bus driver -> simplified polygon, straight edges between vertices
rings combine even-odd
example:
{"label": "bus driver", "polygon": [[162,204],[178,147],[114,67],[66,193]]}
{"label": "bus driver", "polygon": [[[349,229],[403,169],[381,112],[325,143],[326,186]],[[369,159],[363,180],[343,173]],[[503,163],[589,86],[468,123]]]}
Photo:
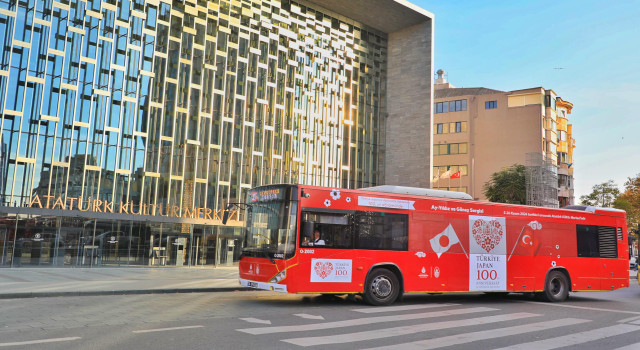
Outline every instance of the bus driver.
{"label": "bus driver", "polygon": [[320,231],[317,227],[314,231],[312,245],[325,245],[325,241],[324,240],[320,238]]}

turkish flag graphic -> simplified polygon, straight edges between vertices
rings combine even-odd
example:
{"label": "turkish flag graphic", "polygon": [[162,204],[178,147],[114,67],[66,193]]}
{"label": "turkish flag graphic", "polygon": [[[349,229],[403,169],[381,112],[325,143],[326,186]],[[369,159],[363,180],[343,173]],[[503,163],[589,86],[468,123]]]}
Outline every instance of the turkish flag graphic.
{"label": "turkish flag graphic", "polygon": [[508,259],[508,260],[514,255],[535,256],[540,246],[539,240],[536,236],[536,231],[542,230],[542,226],[538,221],[533,221],[523,227],[514,246]]}

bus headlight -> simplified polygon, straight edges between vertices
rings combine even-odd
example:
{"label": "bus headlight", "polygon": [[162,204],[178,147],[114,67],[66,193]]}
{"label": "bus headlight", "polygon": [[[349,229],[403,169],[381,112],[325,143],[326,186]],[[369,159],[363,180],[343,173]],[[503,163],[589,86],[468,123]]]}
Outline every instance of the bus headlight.
{"label": "bus headlight", "polygon": [[277,275],[270,280],[270,283],[277,283],[286,278],[286,270],[279,272]]}

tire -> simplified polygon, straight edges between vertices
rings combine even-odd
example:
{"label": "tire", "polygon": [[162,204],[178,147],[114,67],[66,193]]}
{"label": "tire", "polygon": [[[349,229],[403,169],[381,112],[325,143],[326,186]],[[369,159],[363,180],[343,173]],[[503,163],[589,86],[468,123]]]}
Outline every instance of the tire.
{"label": "tire", "polygon": [[565,300],[568,296],[569,288],[569,284],[567,276],[562,272],[556,270],[550,272],[545,283],[545,288],[542,294],[543,299],[549,302],[561,302]]}
{"label": "tire", "polygon": [[367,278],[365,285],[364,298],[367,303],[378,306],[389,305],[398,299],[400,292],[400,286],[398,278],[394,273],[384,268],[380,268],[372,271]]}

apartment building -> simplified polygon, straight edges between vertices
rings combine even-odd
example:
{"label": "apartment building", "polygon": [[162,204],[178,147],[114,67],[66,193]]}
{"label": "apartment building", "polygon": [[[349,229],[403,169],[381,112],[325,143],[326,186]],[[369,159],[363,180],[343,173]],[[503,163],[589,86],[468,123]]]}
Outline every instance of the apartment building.
{"label": "apartment building", "polygon": [[[480,87],[476,88],[457,88],[446,81],[445,72],[439,69],[434,89],[433,155],[434,162],[432,188],[466,192],[480,200],[486,200],[483,189],[493,173],[517,163],[530,167],[550,165],[554,180],[545,179],[547,185],[557,190],[557,201],[552,201],[554,205],[562,206],[573,203],[573,150],[575,146],[569,117],[573,104],[562,99],[552,90],[541,87],[509,91],[502,91]],[[542,164],[535,164],[537,158]]]}

